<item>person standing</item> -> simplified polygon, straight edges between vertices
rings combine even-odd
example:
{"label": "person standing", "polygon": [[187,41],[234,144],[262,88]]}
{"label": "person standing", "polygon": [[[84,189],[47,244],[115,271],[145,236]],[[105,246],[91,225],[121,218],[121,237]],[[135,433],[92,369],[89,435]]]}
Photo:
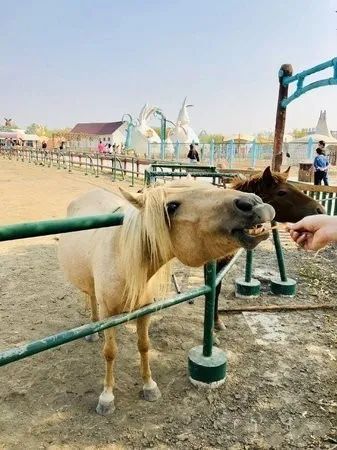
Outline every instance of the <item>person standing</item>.
{"label": "person standing", "polygon": [[325,183],[323,184],[327,186],[329,185],[328,180],[328,176],[327,176],[329,164],[328,160],[325,154],[325,142],[321,140],[322,141],[319,141],[318,147],[316,150],[317,155],[314,159],[314,164],[313,162],[314,170],[314,185],[321,185],[322,180]]}
{"label": "person standing", "polygon": [[99,153],[103,154],[105,152],[105,148],[104,145],[100,139],[98,146],[98,153]]}
{"label": "person standing", "polygon": [[190,149],[188,153],[187,158],[188,158],[190,163],[195,164],[200,161],[199,156],[199,155],[193,144],[190,144]]}

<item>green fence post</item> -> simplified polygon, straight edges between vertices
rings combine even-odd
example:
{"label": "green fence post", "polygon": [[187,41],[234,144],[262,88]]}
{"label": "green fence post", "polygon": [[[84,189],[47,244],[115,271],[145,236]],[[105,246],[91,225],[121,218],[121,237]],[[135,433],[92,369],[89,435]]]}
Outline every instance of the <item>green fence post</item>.
{"label": "green fence post", "polygon": [[178,139],[174,145],[174,148],[175,160],[178,161],[180,160],[180,145]]}
{"label": "green fence post", "polygon": [[235,155],[235,149],[234,142],[232,139],[229,143],[229,168],[232,169]]}
{"label": "green fence post", "polygon": [[256,279],[252,278],[253,256],[253,250],[247,250],[246,254],[246,258],[245,277],[243,278],[239,278],[235,280],[235,293],[236,297],[241,298],[255,298],[260,295],[260,291],[261,283]]}
{"label": "green fence post", "polygon": [[213,346],[214,311],[215,305],[216,279],[216,263],[213,261],[205,266],[204,270],[205,274],[205,285],[211,288],[209,292],[205,295],[204,333],[203,346],[198,346],[191,349],[188,356],[188,360],[189,378],[193,385],[202,386],[216,387],[224,383],[226,378],[227,360],[225,353],[220,349]]}
{"label": "green fence post", "polygon": [[210,165],[214,165],[214,157],[215,143],[214,139],[212,139],[210,145],[209,163]]}
{"label": "green fence post", "polygon": [[256,166],[257,152],[257,145],[255,139],[254,139],[252,143],[251,150],[251,155],[252,159],[251,163],[253,168],[257,167]]}
{"label": "green fence post", "polygon": [[[277,229],[273,229],[272,231],[274,243],[280,275],[280,279],[275,277],[271,279],[271,290],[273,294],[278,295],[289,297],[293,297],[296,293],[296,281],[293,279],[287,277],[283,253],[280,240],[279,233]],[[272,220],[272,226],[276,226],[276,222]]]}

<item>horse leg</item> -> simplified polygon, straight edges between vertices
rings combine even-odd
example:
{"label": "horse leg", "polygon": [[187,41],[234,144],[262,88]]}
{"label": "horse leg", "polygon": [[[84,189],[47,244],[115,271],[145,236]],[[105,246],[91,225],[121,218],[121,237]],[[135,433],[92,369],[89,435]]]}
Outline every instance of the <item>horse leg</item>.
{"label": "horse leg", "polygon": [[[91,318],[92,322],[95,322],[99,320],[98,313],[98,306],[96,298],[94,294],[90,295],[86,295],[86,303],[90,308],[91,314]],[[85,335],[85,340],[89,342],[95,342],[99,340],[99,335],[97,332],[90,335],[86,336]]]}
{"label": "horse leg", "polygon": [[101,415],[107,415],[112,413],[115,409],[114,402],[113,388],[115,383],[113,371],[115,358],[117,353],[117,346],[115,337],[116,333],[115,328],[109,328],[104,331],[105,341],[103,349],[103,353],[106,363],[106,370],[104,382],[104,389],[99,398],[98,404],[96,408],[96,412]]}
{"label": "horse leg", "polygon": [[148,333],[150,318],[149,316],[145,316],[137,319],[138,348],[140,355],[140,369],[142,378],[144,383],[143,388],[143,395],[145,400],[150,401],[154,401],[160,398],[161,394],[156,382],[152,378],[150,366],[149,361],[149,338]]}

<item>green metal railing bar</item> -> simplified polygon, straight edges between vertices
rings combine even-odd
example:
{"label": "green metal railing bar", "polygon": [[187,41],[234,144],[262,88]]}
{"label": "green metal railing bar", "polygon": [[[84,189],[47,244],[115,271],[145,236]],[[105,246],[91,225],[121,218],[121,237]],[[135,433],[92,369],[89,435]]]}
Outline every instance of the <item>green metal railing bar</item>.
{"label": "green metal railing bar", "polygon": [[241,247],[226,266],[218,272],[216,276],[215,285],[218,286],[218,285],[224,277],[229,271],[243,253],[245,251]]}
{"label": "green metal railing bar", "polygon": [[0,367],[8,364],[44,351],[64,344],[103,330],[138,318],[187,301],[200,296],[207,294],[212,290],[210,286],[204,286],[179,295],[173,298],[157,301],[152,304],[126,314],[122,314],[116,316],[59,333],[39,340],[33,341],[21,347],[10,349],[0,354]]}
{"label": "green metal railing bar", "polygon": [[82,217],[75,217],[64,219],[35,222],[28,223],[14,224],[0,227],[0,241],[6,241],[10,240],[28,238],[47,235],[86,230],[94,228],[100,228],[121,225],[123,222],[124,215],[121,213],[114,213],[105,215]]}
{"label": "green metal railing bar", "polygon": [[[273,229],[272,231],[275,247],[277,259],[279,270],[281,281],[285,282],[287,279],[285,264],[282,249],[282,247],[278,231],[277,229]],[[278,224],[274,221],[272,221],[272,226],[274,227]]]}
{"label": "green metal railing bar", "polygon": [[204,355],[209,357],[212,353],[212,348],[213,342],[212,338],[213,326],[214,305],[211,305],[213,298],[208,298],[213,290],[215,295],[215,287],[230,270],[239,257],[243,254],[243,249],[240,249],[232,259],[227,266],[222,269],[215,278],[215,270],[212,262],[205,267],[205,273],[211,274],[206,280],[207,285],[189,291],[172,298],[161,300],[146,306],[130,313],[114,316],[108,319],[85,325],[69,330],[41,339],[31,342],[21,347],[10,349],[0,354],[0,367],[8,364],[44,351],[84,337],[107,328],[119,325],[145,315],[153,313],[204,295],[206,294],[204,332]]}
{"label": "green metal railing bar", "polygon": [[[168,299],[158,301],[132,312],[115,316],[93,323],[72,329],[28,343],[18,348],[13,348],[0,353],[0,367],[44,351],[53,348],[106,329],[178,304],[205,295],[205,305],[203,357],[208,359],[199,365],[202,369],[201,380],[208,383],[218,376],[219,369],[213,369],[209,367],[209,361],[226,361],[224,353],[217,349],[213,349],[213,338],[215,295],[216,286],[230,269],[241,254],[240,250],[228,265],[216,277],[216,266],[214,261],[205,266],[205,285]],[[70,218],[58,220],[51,220],[32,223],[14,224],[0,227],[0,241],[34,237],[62,233],[78,231],[89,229],[121,225],[124,215],[115,211],[111,214],[99,216]],[[222,378],[225,379],[225,363],[221,363]]]}
{"label": "green metal railing bar", "polygon": [[197,164],[199,165],[186,164],[177,162],[173,163],[169,163],[164,162],[160,163],[155,162],[151,164],[152,169],[161,168],[171,168],[175,169],[180,168],[192,169],[194,168],[197,170],[205,169],[206,170],[216,172],[216,167],[211,165],[203,165]]}
{"label": "green metal railing bar", "polygon": [[192,169],[187,172],[174,172],[176,171],[170,172],[159,172],[149,171],[150,175],[150,176],[155,177],[185,177],[189,175],[193,177],[206,177],[210,178],[219,177],[223,177],[224,175],[223,173],[217,172],[206,172],[208,171],[203,172],[195,171],[195,173]]}
{"label": "green metal railing bar", "polygon": [[251,282],[252,275],[253,257],[253,251],[251,250],[247,250],[246,257],[245,276],[245,282]]}
{"label": "green metal railing bar", "polygon": [[[208,357],[212,356],[213,340],[213,326],[214,320],[215,298],[216,293],[214,289],[209,289],[207,293],[206,292],[204,319],[203,349],[203,356]],[[209,286],[215,286],[216,278],[216,265],[215,260],[204,267],[205,280],[205,284]]]}

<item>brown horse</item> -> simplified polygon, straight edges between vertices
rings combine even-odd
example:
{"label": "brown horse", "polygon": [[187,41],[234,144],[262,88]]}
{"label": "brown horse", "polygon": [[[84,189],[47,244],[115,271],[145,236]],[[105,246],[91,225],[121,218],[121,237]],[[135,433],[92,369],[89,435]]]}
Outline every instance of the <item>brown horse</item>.
{"label": "brown horse", "polygon": [[[241,176],[234,179],[230,188],[244,192],[256,193],[264,202],[272,205],[275,210],[275,220],[279,222],[296,222],[309,215],[322,214],[325,212],[323,207],[317,201],[306,195],[296,188],[287,182],[290,166],[284,173],[272,173],[268,166],[262,174],[258,174],[247,178]],[[215,328],[219,330],[224,329],[224,325],[219,317],[218,310],[218,300],[221,288],[221,283],[217,286],[215,310]],[[217,261],[217,272],[227,265],[233,255]]]}
{"label": "brown horse", "polygon": [[[124,191],[115,193],[100,189],[90,192],[74,200],[68,208],[68,216],[82,216],[110,213],[117,210],[124,213],[123,225],[119,226],[69,233],[61,236],[59,243],[59,260],[64,271],[70,281],[90,297],[92,316],[94,321],[137,309],[152,302],[155,296],[154,289],[159,287],[159,282],[169,261],[175,257],[188,266],[197,267],[207,262],[231,254],[241,247],[252,248],[267,237],[265,233],[251,235],[249,229],[274,218],[274,209],[255,195],[231,190],[223,190],[209,184],[188,181],[175,183],[165,186],[146,189],[143,194],[132,194]],[[104,331],[105,341],[103,350],[106,366],[104,389],[99,398],[97,412],[104,415],[114,411],[114,363],[117,351],[114,327]],[[161,394],[151,374],[148,355],[149,345],[148,329],[149,316],[137,318],[138,348],[140,355],[140,369],[144,384],[143,388],[144,398],[150,401],[157,400]]]}

